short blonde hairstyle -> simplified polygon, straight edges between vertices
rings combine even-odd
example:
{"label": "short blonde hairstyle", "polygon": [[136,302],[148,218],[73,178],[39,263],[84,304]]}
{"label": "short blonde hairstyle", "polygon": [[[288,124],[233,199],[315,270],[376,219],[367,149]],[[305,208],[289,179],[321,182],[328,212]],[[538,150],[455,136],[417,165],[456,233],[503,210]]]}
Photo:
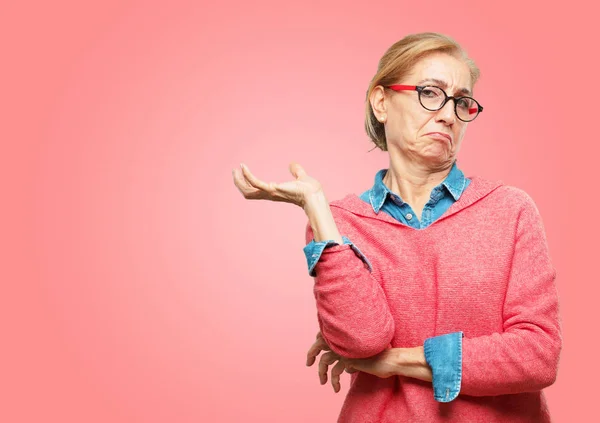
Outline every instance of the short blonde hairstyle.
{"label": "short blonde hairstyle", "polygon": [[473,86],[480,76],[480,72],[474,61],[469,58],[465,50],[455,41],[446,35],[430,32],[407,35],[392,45],[380,59],[377,71],[370,84],[366,96],[365,129],[372,142],[383,151],[387,151],[387,144],[383,122],[379,122],[375,116],[370,101],[370,97],[375,87],[380,85],[385,87],[393,84],[409,74],[415,64],[424,56],[435,53],[446,53],[462,60],[467,64],[470,70]]}

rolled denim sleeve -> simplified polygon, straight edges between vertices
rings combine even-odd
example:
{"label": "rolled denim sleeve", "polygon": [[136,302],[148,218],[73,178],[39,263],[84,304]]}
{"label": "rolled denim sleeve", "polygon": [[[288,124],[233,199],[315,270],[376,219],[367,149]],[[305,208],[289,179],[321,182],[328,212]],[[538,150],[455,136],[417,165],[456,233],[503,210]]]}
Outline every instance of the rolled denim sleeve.
{"label": "rolled denim sleeve", "polygon": [[[338,243],[332,240],[321,241],[317,242],[313,240],[303,248],[307,262],[309,275],[312,277],[316,277],[315,267],[324,249],[332,246],[339,245]],[[357,256],[366,263],[370,271],[372,271],[372,267],[369,261],[355,245],[346,237],[342,235],[343,245],[349,245]]]}
{"label": "rolled denim sleeve", "polygon": [[434,399],[439,402],[449,402],[455,399],[460,392],[462,375],[462,344],[463,332],[456,332],[429,338],[424,341],[424,348],[425,358],[432,371],[432,381],[433,385]]}

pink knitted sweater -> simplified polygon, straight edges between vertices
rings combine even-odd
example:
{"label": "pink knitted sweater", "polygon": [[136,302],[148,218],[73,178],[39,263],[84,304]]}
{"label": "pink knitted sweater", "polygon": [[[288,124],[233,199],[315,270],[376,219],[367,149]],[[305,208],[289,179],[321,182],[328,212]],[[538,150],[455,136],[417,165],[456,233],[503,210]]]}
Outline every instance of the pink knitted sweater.
{"label": "pink knitted sweater", "polygon": [[[343,356],[357,358],[372,356],[387,348],[420,346],[429,337],[460,331],[464,333],[462,353],[462,382],[459,397],[448,403],[435,402],[431,383],[399,376],[384,379],[360,372],[351,375],[351,385],[337,422],[346,423],[439,422],[546,422],[550,419],[542,389],[555,381],[562,342],[559,324],[555,271],[550,258],[542,222],[535,204],[523,190],[471,176],[472,183],[441,218],[425,229],[417,230],[402,224],[383,212],[375,214],[371,206],[353,194],[330,204],[339,232],[348,237],[372,264],[372,272],[347,244],[326,248],[317,264],[314,289],[321,332],[333,351]],[[307,244],[314,238],[309,224],[305,233]]]}

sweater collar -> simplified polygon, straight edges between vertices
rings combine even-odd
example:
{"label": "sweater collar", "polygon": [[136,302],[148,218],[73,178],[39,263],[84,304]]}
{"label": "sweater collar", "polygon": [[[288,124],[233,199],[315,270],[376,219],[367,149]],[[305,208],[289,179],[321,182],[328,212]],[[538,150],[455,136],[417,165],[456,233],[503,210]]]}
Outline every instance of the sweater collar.
{"label": "sweater collar", "polygon": [[[471,182],[463,190],[458,200],[452,204],[448,210],[436,222],[444,219],[477,202],[490,194],[505,184],[501,181],[488,180],[477,176],[469,176],[468,178]],[[395,224],[401,225],[401,223],[386,213],[377,213],[372,205],[362,200],[355,194],[349,194],[341,199],[330,202],[331,206],[343,209],[358,216],[373,218]]]}
{"label": "sweater collar", "polygon": [[[374,212],[378,214],[389,195],[393,192],[384,184],[383,179],[386,174],[388,169],[382,169],[376,173],[373,186],[369,191],[369,200]],[[457,166],[456,161],[453,164],[449,173],[442,183],[434,188],[434,191],[443,189],[444,186],[448,192],[449,192],[456,201],[460,198],[465,189],[466,181],[464,174]],[[396,194],[400,201],[404,202],[400,196],[401,195]]]}

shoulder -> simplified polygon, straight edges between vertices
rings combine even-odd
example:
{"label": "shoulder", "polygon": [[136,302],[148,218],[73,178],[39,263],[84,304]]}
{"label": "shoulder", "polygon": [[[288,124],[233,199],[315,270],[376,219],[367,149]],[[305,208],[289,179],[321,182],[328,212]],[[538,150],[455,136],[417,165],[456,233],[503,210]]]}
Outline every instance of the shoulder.
{"label": "shoulder", "polygon": [[515,186],[503,184],[495,189],[488,197],[490,201],[489,205],[493,210],[494,214],[501,214],[511,216],[518,221],[527,220],[537,220],[541,219],[540,213],[535,201],[530,194],[523,189]]}
{"label": "shoulder", "polygon": [[524,189],[511,185],[506,184],[499,180],[491,180],[477,176],[469,177],[474,186],[483,191],[488,191],[487,197],[497,206],[503,206],[515,208],[536,208],[535,203],[533,199]]}
{"label": "shoulder", "polygon": [[523,189],[515,186],[507,185],[503,185],[499,190],[498,194],[502,196],[516,206],[520,207],[537,209],[536,203],[530,194]]}

